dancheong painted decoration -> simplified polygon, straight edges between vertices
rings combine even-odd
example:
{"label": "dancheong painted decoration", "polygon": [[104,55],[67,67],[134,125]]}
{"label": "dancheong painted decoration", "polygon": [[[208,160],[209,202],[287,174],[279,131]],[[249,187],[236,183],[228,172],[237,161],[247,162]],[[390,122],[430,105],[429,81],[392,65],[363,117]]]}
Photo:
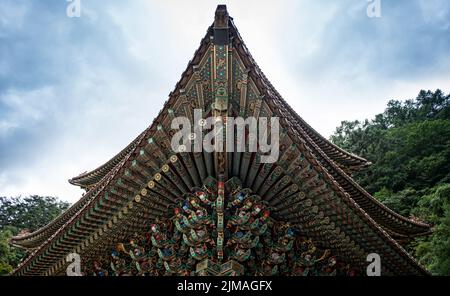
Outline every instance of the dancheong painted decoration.
{"label": "dancheong painted decoration", "polygon": [[[370,165],[368,161],[345,151],[334,145],[317,133],[287,104],[261,71],[247,49],[224,5],[218,5],[215,17],[193,58],[160,113],[149,127],[117,155],[99,168],[70,179],[69,183],[83,187],[87,191],[74,205],[49,224],[35,232],[13,237],[11,244],[29,250],[29,255],[14,272],[15,275],[66,275],[68,254],[80,254],[82,274],[100,276],[139,275],[366,275],[368,254],[379,254],[382,275],[428,275],[427,271],[401,247],[415,236],[429,234],[430,228],[427,224],[403,217],[382,205],[352,179],[351,174]],[[176,132],[172,127],[173,120],[181,116],[195,122],[194,110],[201,110],[203,116],[224,122],[226,118],[279,118],[278,157],[273,162],[262,161],[265,151],[232,151],[224,143],[230,140],[228,132],[219,143],[222,147],[213,151],[184,149],[174,151],[171,140]],[[251,135],[247,132],[231,136],[231,142],[248,141]]]}

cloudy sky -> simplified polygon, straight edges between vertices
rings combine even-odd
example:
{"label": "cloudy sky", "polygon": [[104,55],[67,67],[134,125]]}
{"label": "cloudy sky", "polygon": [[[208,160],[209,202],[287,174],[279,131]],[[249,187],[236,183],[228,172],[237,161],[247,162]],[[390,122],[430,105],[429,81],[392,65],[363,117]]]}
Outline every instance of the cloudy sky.
{"label": "cloudy sky", "polygon": [[328,137],[342,120],[370,118],[383,111],[388,100],[414,98],[421,89],[450,91],[450,2],[446,0],[381,0],[381,18],[369,18],[367,14],[368,0],[239,1],[81,0],[81,18],[69,18],[66,13],[68,2],[64,0],[0,0],[0,196],[14,196],[31,194],[52,195],[74,203],[83,192],[67,182],[69,178],[96,167],[110,159],[150,124],[176,83],[212,21],[216,5],[225,3],[256,61],[286,100],[317,130]]}

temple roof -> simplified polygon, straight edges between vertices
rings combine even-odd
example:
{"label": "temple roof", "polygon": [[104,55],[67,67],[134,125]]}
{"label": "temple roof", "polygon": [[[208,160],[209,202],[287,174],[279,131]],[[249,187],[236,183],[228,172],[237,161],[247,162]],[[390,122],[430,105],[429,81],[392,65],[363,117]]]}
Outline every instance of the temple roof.
{"label": "temple roof", "polygon": [[[370,164],[366,160],[341,149],[324,138],[304,121],[287,103],[275,89],[252,58],[233,21],[229,17],[225,44],[229,44],[230,90],[231,112],[258,116],[267,115],[279,117],[282,129],[280,159],[276,164],[260,164],[255,153],[234,153],[229,162],[229,173],[241,178],[245,184],[262,196],[273,208],[276,217],[299,226],[306,235],[316,238],[324,245],[349,258],[353,264],[362,267],[366,263],[363,254],[373,252],[381,253],[389,265],[384,267],[386,274],[428,274],[425,270],[411,257],[395,239],[408,239],[414,236],[429,233],[431,226],[401,216],[384,206],[357,184],[349,174]],[[66,264],[64,256],[74,250],[89,258],[93,258],[131,232],[141,231],[145,221],[164,216],[168,207],[177,194],[190,191],[194,186],[200,186],[205,177],[216,174],[206,153],[175,153],[170,151],[170,121],[176,115],[191,116],[192,107],[203,108],[206,113],[210,112],[214,86],[211,78],[214,71],[214,56],[219,36],[212,24],[161,111],[150,126],[131,143],[108,162],[93,171],[71,178],[70,183],[89,189],[81,199],[64,213],[46,226],[33,233],[15,237],[11,240],[12,244],[30,249],[32,253],[14,272],[19,275],[55,274],[61,272]]]}

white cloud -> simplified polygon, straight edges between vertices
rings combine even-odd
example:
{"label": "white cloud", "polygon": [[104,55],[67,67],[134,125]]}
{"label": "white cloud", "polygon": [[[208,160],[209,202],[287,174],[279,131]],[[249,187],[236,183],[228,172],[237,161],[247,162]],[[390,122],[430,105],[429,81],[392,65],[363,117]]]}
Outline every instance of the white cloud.
{"label": "white cloud", "polygon": [[[389,31],[397,20],[389,19],[387,11],[382,22],[375,23],[365,16],[366,1],[286,1],[281,4],[274,1],[152,1],[139,0],[135,1],[95,1],[83,2],[81,19],[68,19],[63,8],[60,15],[42,14],[42,17],[55,17],[47,20],[21,17],[16,23],[8,16],[8,25],[25,45],[36,49],[35,56],[20,56],[18,52],[9,63],[0,58],[0,75],[19,77],[28,74],[18,61],[24,58],[30,59],[29,71],[36,65],[46,74],[55,72],[58,79],[43,77],[41,83],[24,89],[15,81],[4,90],[0,81],[0,114],[6,114],[0,121],[0,133],[10,137],[12,132],[27,127],[39,141],[31,136],[18,144],[13,138],[0,144],[0,149],[15,161],[0,169],[0,195],[40,194],[58,196],[74,203],[81,195],[82,191],[68,183],[67,179],[85,171],[93,169],[110,159],[150,124],[161,108],[213,20],[216,4],[225,3],[249,49],[264,72],[283,96],[304,119],[325,136],[329,136],[342,120],[371,118],[384,109],[388,99],[405,99],[415,97],[420,89],[433,89],[450,85],[444,68],[431,74],[425,69],[421,75],[392,74],[389,65],[396,69],[395,59],[386,59],[383,63],[372,59],[387,56],[398,49],[396,44],[390,44],[393,33]],[[376,35],[381,44],[363,38],[368,31]],[[8,15],[22,15],[30,11],[23,7],[23,13],[11,11]],[[416,38],[413,33],[407,38]]]}
{"label": "white cloud", "polygon": [[[23,26],[24,20],[28,11],[28,6],[24,3],[16,3],[12,4],[11,2],[7,1],[2,1],[0,4],[0,28],[7,28],[16,30],[20,30]],[[0,30],[0,37],[2,37],[2,30]]]}
{"label": "white cloud", "polygon": [[42,88],[30,91],[24,91],[10,90],[5,94],[0,96],[0,102],[7,107],[14,110],[6,120],[9,120],[9,125],[19,127],[31,124],[34,122],[39,121],[50,114],[54,114],[54,103],[55,98],[52,87],[44,87]]}

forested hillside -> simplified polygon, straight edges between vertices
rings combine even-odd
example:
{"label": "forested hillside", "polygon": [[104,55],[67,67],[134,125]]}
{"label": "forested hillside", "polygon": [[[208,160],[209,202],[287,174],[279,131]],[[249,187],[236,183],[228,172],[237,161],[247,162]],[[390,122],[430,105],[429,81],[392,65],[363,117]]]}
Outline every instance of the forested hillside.
{"label": "forested hillside", "polygon": [[337,145],[372,162],[371,167],[362,172],[355,173],[354,178],[373,195],[390,208],[407,217],[417,218],[433,225],[434,229],[432,236],[419,238],[406,247],[434,274],[450,275],[450,95],[445,95],[441,90],[433,91],[421,91],[416,99],[404,101],[391,100],[383,113],[376,115],[374,119],[361,121],[343,121],[330,138]]}
{"label": "forested hillside", "polygon": [[12,235],[16,235],[22,231],[26,231],[31,232],[36,230],[45,225],[59,215],[61,212],[69,207],[68,202],[63,202],[54,197],[43,197],[35,195],[23,198],[19,197],[13,198],[0,197],[0,275],[5,275],[10,273],[20,262],[24,258],[26,254],[24,250],[16,248],[10,246],[8,242]]}

